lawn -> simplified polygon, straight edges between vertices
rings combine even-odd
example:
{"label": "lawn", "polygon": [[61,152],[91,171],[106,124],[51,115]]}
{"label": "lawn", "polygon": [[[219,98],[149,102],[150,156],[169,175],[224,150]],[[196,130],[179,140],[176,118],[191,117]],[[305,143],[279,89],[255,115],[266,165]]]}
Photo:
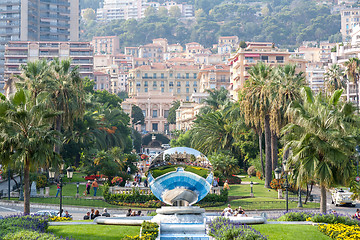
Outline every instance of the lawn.
{"label": "lawn", "polygon": [[268,240],[294,240],[292,239],[301,240],[315,239],[318,240],[330,240],[331,238],[325,235],[318,230],[316,226],[308,225],[295,225],[271,224],[264,224],[260,225],[252,225],[253,228],[259,231],[264,235],[268,236]]}
{"label": "lawn", "polygon": [[129,226],[107,225],[68,225],[64,226],[49,226],[48,231],[53,233],[57,236],[61,236],[65,238],[67,237],[69,238],[71,237],[76,240],[116,240],[121,239],[127,235],[132,236],[138,235],[140,230],[140,226]]}
{"label": "lawn", "polygon": [[165,174],[169,172],[176,171],[176,167],[185,167],[185,170],[196,174],[204,178],[205,178],[208,176],[209,170],[204,168],[191,166],[183,165],[172,165],[170,166],[163,166],[150,170],[153,177],[156,178]]}
{"label": "lawn", "polygon": [[[77,192],[77,185],[72,183],[71,184],[67,182],[63,181],[63,196],[70,196],[75,197]],[[51,185],[50,188],[50,196],[55,196],[57,191],[57,185]],[[83,196],[83,193],[86,189],[86,185],[79,185],[79,192],[80,196]],[[97,196],[102,196],[102,186],[98,186],[100,187],[97,190]],[[90,194],[91,192],[90,196],[93,196],[93,190],[91,187]]]}

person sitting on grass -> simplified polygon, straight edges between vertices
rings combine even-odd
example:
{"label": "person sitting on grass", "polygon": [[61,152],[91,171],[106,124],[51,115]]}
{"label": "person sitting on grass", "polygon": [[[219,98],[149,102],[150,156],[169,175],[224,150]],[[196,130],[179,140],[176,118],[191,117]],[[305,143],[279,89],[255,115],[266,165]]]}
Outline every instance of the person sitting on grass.
{"label": "person sitting on grass", "polygon": [[101,216],[98,210],[95,210],[95,212],[94,219]]}
{"label": "person sitting on grass", "polygon": [[83,217],[83,220],[90,220],[90,212],[86,212],[88,213]]}
{"label": "person sitting on grass", "polygon": [[360,209],[357,209],[355,215],[354,213],[353,219],[360,220]]}
{"label": "person sitting on grass", "polygon": [[222,216],[228,215],[227,214],[229,211],[230,215],[233,215],[233,209],[232,211],[231,206],[232,205],[228,204],[227,208],[224,209],[221,215]]}
{"label": "person sitting on grass", "polygon": [[241,217],[247,217],[247,215],[242,207],[240,206],[238,209],[238,215]]}
{"label": "person sitting on grass", "polygon": [[96,210],[92,209],[91,210],[91,214],[90,217],[91,215],[90,219],[93,220],[95,215],[94,212]]}
{"label": "person sitting on grass", "polygon": [[226,188],[226,190],[230,190],[229,183],[228,185],[228,180],[226,180],[223,187],[224,191]]}
{"label": "person sitting on grass", "polygon": [[102,216],[109,217],[110,217],[110,215],[107,211],[107,208],[104,208],[102,215]]}

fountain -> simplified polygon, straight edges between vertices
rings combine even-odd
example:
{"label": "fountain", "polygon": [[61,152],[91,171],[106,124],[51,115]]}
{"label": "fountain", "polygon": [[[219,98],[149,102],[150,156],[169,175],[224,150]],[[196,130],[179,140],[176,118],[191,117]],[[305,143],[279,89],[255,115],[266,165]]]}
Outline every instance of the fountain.
{"label": "fountain", "polygon": [[[148,175],[148,180],[149,186],[153,194],[159,199],[170,206],[164,206],[156,210],[157,215],[153,217],[132,217],[96,218],[94,222],[101,224],[140,225],[144,220],[159,223],[159,238],[162,240],[207,240],[210,238],[206,234],[206,223],[213,218],[205,216],[205,209],[192,205],[200,201],[209,193],[214,176],[212,171],[212,167],[206,156],[196,150],[185,147],[176,147],[164,151],[153,159],[149,168]],[[260,217],[237,217],[236,219],[232,219],[232,221],[244,223],[264,223],[267,219]]]}

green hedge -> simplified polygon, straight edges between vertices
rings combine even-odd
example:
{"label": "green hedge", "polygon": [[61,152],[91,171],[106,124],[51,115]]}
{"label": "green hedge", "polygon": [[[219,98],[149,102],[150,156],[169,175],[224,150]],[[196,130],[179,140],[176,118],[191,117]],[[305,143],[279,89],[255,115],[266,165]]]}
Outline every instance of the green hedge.
{"label": "green hedge", "polygon": [[222,189],[220,195],[214,194],[209,194],[204,197],[198,204],[211,203],[220,203],[220,202],[224,203],[228,201],[228,190],[226,189]]}

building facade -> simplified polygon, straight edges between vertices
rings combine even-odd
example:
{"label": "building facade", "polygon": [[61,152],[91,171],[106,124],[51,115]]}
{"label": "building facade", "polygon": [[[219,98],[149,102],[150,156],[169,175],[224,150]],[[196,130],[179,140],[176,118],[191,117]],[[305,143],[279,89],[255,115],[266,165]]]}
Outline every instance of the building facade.
{"label": "building facade", "polygon": [[86,77],[93,78],[93,49],[89,42],[55,42],[41,41],[37,42],[33,41],[13,41],[8,43],[5,47],[5,80],[7,80],[14,74],[20,74],[21,70],[20,68],[22,64],[25,64],[29,61],[34,61],[40,59],[54,60],[54,58],[65,59],[72,58],[72,66],[78,66],[79,72],[82,77]]}
{"label": "building facade", "polygon": [[229,89],[231,97],[236,100],[238,99],[238,92],[243,86],[245,82],[249,77],[248,70],[259,62],[262,62],[272,66],[282,65],[289,64],[295,64],[297,67],[297,72],[306,72],[306,60],[299,58],[291,58],[291,53],[286,49],[279,49],[275,47],[273,43],[259,42],[248,42],[246,48],[241,48],[234,54],[233,54],[229,60],[229,64],[231,65],[230,73],[231,71],[230,85]]}
{"label": "building facade", "polygon": [[344,40],[348,39],[352,32],[354,28],[355,27],[359,25],[360,21],[360,8],[347,8],[340,11],[341,15],[341,27],[340,31]]}
{"label": "building facade", "polygon": [[200,84],[200,89],[199,87],[200,92],[205,92],[205,90],[208,90],[224,88],[227,89],[230,85],[230,66],[229,66],[225,64],[218,64],[211,66],[203,67],[200,71],[197,78]]}
{"label": "building facade", "polygon": [[2,0],[0,3],[0,89],[2,89],[4,85],[4,59],[5,44],[11,41],[79,41],[79,29],[80,13],[79,0]]}
{"label": "building facade", "polygon": [[115,36],[101,36],[99,37],[93,37],[92,42],[91,42],[93,46],[95,55],[113,55],[120,54],[120,48],[119,37]]}

